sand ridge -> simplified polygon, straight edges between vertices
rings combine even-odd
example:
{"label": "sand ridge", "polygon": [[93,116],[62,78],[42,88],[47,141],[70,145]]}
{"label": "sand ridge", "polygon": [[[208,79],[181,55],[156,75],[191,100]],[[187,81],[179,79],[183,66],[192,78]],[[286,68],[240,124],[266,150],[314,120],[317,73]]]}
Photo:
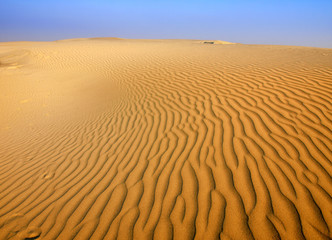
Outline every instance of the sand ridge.
{"label": "sand ridge", "polygon": [[237,44],[206,44],[200,40],[172,40],[82,39],[73,41],[0,43],[0,163],[0,239],[246,239],[328,239],[332,237],[332,163],[332,49],[326,49],[284,46],[268,46]]}

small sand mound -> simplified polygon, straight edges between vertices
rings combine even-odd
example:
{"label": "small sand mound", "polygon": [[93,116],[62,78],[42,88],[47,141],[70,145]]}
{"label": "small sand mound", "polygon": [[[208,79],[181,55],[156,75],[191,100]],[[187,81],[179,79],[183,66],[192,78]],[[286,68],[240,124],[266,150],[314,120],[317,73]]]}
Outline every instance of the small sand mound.
{"label": "small sand mound", "polygon": [[216,40],[204,40],[206,41],[202,41],[201,43],[206,44],[236,44],[234,43],[224,41]]}

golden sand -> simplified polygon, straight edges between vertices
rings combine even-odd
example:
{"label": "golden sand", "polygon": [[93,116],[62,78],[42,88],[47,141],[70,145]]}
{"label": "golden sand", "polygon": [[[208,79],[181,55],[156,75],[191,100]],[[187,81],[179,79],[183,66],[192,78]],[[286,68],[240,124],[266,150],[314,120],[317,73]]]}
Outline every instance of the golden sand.
{"label": "golden sand", "polygon": [[234,44],[218,41],[171,40],[131,40],[110,38],[106,39],[81,39],[51,42],[17,42],[0,44],[0,239],[205,239],[328,239],[332,237],[332,49]]}

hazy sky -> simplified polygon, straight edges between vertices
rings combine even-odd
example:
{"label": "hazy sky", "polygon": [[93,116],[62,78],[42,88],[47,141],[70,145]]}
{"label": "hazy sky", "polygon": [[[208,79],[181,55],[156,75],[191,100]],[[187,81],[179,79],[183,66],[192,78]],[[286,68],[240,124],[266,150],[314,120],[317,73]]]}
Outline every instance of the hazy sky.
{"label": "hazy sky", "polygon": [[159,1],[145,0],[141,1],[127,0],[22,0],[0,0],[0,41],[43,40],[52,40],[87,37],[153,38],[158,39],[216,39],[234,42],[258,44],[275,44],[326,47],[332,48],[332,0],[216,0],[179,0]]}

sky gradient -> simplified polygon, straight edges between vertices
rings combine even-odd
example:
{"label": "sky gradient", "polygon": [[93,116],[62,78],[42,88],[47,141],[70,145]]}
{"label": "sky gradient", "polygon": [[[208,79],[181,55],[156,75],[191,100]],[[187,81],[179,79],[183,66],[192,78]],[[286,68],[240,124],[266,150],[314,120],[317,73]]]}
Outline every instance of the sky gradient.
{"label": "sky gradient", "polygon": [[332,0],[272,0],[268,1],[258,0],[196,0],[191,1],[185,0],[154,1],[146,0],[142,1],[124,0],[89,0],[0,0],[0,41],[47,41],[74,38],[97,37],[110,37],[152,39],[209,39],[252,44],[269,44],[326,47],[332,48]]}

